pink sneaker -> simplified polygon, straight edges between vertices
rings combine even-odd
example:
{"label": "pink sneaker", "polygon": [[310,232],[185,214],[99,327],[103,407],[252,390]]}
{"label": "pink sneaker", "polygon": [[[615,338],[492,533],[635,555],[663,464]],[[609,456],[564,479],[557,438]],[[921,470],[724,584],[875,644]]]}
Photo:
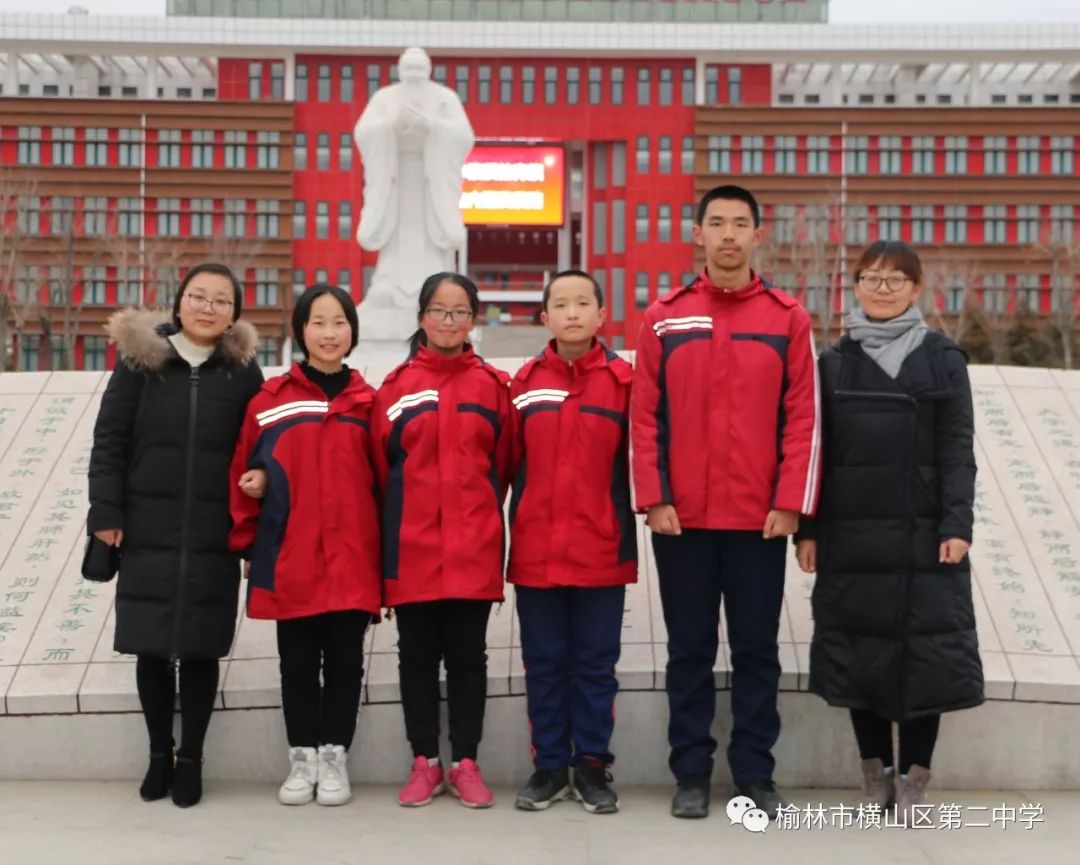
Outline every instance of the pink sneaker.
{"label": "pink sneaker", "polygon": [[423,755],[415,758],[409,778],[399,793],[399,805],[407,807],[419,807],[429,804],[435,796],[442,794],[445,790],[443,771],[440,765],[431,763]]}
{"label": "pink sneaker", "polygon": [[458,798],[464,806],[471,808],[487,808],[492,806],[495,800],[492,793],[485,783],[479,768],[472,759],[462,759],[458,768],[450,769],[447,776],[447,787],[450,794]]}

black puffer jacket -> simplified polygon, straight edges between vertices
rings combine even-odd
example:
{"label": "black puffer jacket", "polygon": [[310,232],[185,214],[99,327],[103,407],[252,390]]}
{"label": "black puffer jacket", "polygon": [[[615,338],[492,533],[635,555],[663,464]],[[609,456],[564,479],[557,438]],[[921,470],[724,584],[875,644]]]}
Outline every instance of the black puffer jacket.
{"label": "black puffer jacket", "polygon": [[166,337],[176,331],[165,313],[125,310],[111,317],[107,329],[122,355],[104,393],[95,428],[89,475],[88,531],[123,529],[122,561],[117,589],[115,649],[120,652],[171,658],[220,658],[228,653],[234,634],[240,574],[238,558],[228,550],[230,523],[228,491],[229,466],[248,401],[261,386],[262,373],[254,361],[257,339],[254,327],[239,321],[222,337],[209,360],[195,371],[179,357]]}
{"label": "black puffer jacket", "polygon": [[816,520],[805,522],[798,536],[817,538],[817,577],[812,599],[814,630],[809,688],[835,706],[870,709],[895,721],[977,705],[983,702],[983,678],[976,635],[969,562],[948,566],[938,562],[940,541],[951,538],[972,539],[975,472],[971,391],[963,351],[941,334],[932,331],[904,363],[896,380],[890,378],[852,339],[845,337],[823,353],[819,361],[824,409],[824,455],[821,500]]}

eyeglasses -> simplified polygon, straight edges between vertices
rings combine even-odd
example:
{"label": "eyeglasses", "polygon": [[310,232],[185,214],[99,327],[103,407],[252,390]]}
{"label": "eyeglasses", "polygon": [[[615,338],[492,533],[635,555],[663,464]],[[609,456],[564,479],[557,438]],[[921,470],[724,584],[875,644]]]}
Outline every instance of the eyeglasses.
{"label": "eyeglasses", "polygon": [[472,309],[464,308],[447,309],[440,307],[429,307],[424,314],[428,320],[435,322],[440,322],[450,320],[455,323],[460,324],[465,323],[473,317]]}
{"label": "eyeglasses", "polygon": [[884,284],[888,291],[893,293],[901,291],[909,282],[912,282],[911,278],[903,274],[891,274],[887,277],[883,277],[878,274],[863,274],[859,276],[858,281],[865,289],[872,291],[876,291]]}
{"label": "eyeglasses", "polygon": [[234,304],[233,300],[217,299],[212,299],[200,294],[185,294],[184,298],[193,310],[204,310],[208,308],[215,314],[224,314],[228,312],[233,308]]}

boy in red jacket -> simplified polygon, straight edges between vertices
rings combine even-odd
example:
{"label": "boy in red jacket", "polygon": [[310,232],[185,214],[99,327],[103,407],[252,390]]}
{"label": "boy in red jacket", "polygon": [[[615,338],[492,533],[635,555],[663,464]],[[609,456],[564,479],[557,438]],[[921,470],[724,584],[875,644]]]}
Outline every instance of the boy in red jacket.
{"label": "boy in red jacket", "polygon": [[337,286],[315,285],[298,297],[293,315],[294,338],[307,359],[265,383],[249,405],[232,463],[230,504],[234,523],[229,545],[250,561],[247,609],[249,617],[276,620],[283,707],[290,750],[290,774],[278,791],[281,804],[300,805],[316,799],[321,805],[342,805],[351,795],[345,758],[355,731],[363,677],[363,642],[366,628],[380,612],[379,524],[368,430],[375,390],[356,372],[341,361],[357,344],[357,316],[350,296]]}
{"label": "boy in red jacket", "polygon": [[609,749],[617,685],[615,666],[619,656],[626,584],[637,581],[636,528],[629,494],[628,431],[631,367],[595,338],[605,316],[602,293],[594,278],[580,270],[559,272],[544,290],[542,319],[555,336],[544,351],[523,366],[510,384],[514,410],[516,475],[510,504],[511,544],[508,578],[515,585],[535,771],[516,797],[517,808],[543,811],[553,802],[573,795],[590,813],[616,812],[619,799],[608,783],[607,768],[614,759]]}
{"label": "boy in red jacket", "polygon": [[706,266],[695,282],[660,298],[647,309],[639,337],[631,409],[636,506],[647,513],[659,575],[659,587],[668,633],[669,763],[678,784],[671,811],[677,817],[706,817],[716,741],[709,734],[717,705],[713,669],[718,648],[719,607],[723,598],[732,658],[732,733],[727,755],[736,789],[772,817],[782,802],[772,782],[774,762],[771,752],[780,730],[777,696],[780,669],[777,639],[783,591],[787,537],[797,529],[800,514],[812,515],[816,506],[821,442],[817,375],[810,316],[798,303],[751,271],[750,254],[763,238],[757,201],[747,190],[724,185],[707,192],[699,204],[693,236],[706,255]]}

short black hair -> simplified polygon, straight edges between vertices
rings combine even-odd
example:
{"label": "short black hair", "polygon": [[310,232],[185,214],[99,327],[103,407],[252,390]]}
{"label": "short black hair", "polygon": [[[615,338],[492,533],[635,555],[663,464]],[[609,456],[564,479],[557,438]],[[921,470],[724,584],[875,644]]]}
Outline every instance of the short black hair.
{"label": "short black hair", "polygon": [[550,279],[543,289],[542,302],[542,308],[546,311],[550,299],[551,289],[554,283],[558,280],[565,277],[578,277],[583,278],[590,282],[593,288],[594,295],[600,308],[604,308],[604,298],[602,289],[597,281],[592,275],[585,271],[580,269],[568,269],[558,272]]}
{"label": "short black hair", "polygon": [[352,332],[350,352],[357,347],[358,340],[358,319],[355,305],[348,292],[336,285],[317,283],[307,288],[296,301],[292,315],[292,327],[294,339],[306,359],[310,356],[303,337],[304,328],[310,319],[312,305],[320,296],[331,295],[340,303]]}
{"label": "short black hair", "polygon": [[750,208],[755,229],[761,225],[760,208],[754,195],[744,188],[736,185],[729,184],[715,187],[711,189],[702,196],[698,205],[696,217],[696,225],[703,225],[707,209],[711,202],[717,200],[730,200],[741,201],[747,204]]}
{"label": "short black hair", "polygon": [[188,270],[180,284],[174,299],[172,315],[174,324],[177,328],[181,327],[179,314],[181,301],[187,287],[195,276],[206,273],[223,276],[229,279],[232,285],[234,294],[233,322],[238,320],[242,312],[243,296],[243,286],[232,270],[223,264],[212,262],[205,262],[194,266]]}

